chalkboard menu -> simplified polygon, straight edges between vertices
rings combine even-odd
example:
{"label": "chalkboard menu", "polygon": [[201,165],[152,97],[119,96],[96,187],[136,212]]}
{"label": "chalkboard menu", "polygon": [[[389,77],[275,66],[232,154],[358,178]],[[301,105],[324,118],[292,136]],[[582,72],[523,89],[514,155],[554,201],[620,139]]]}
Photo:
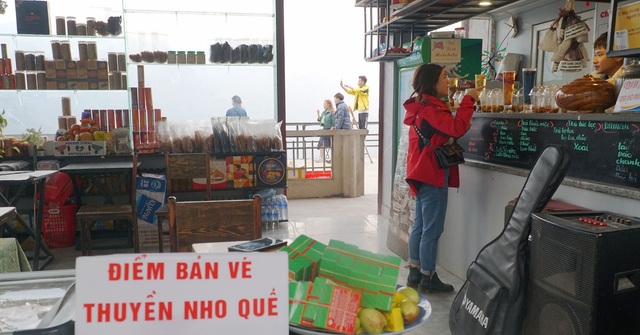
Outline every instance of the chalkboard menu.
{"label": "chalkboard menu", "polygon": [[539,154],[547,145],[556,144],[564,146],[572,152],[572,160],[568,176],[602,183],[618,185],[633,188],[639,188],[640,162],[640,117],[605,114],[559,114],[555,115],[545,114],[476,114],[473,119],[470,130],[458,141],[465,149],[465,158],[497,164],[527,169],[532,168]]}

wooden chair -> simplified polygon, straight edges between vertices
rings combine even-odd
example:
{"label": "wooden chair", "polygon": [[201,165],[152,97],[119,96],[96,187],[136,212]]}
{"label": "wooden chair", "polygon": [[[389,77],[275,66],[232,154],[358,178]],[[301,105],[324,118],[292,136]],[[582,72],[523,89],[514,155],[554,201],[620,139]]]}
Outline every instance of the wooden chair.
{"label": "wooden chair", "polygon": [[[172,194],[172,190],[177,183],[183,182],[192,183],[193,178],[205,178],[206,192],[203,200],[211,200],[211,194],[210,157],[208,153],[186,153],[170,154],[168,153],[164,155],[165,161],[167,184],[166,194],[168,199]],[[159,252],[163,252],[164,247],[163,238],[166,235],[163,230],[162,220],[169,214],[167,205],[155,212],[158,219],[158,242]]]}
{"label": "wooden chair", "polygon": [[182,180],[191,183],[194,178],[204,178],[206,185],[206,192],[204,200],[211,200],[210,158],[208,153],[180,153],[178,154],[165,154],[165,161],[167,184],[167,197],[171,196],[172,188],[178,180]]}
{"label": "wooden chair", "polygon": [[169,233],[172,252],[190,252],[192,244],[197,243],[251,240],[261,238],[262,234],[260,219],[261,209],[261,199],[258,195],[251,199],[197,201],[190,201],[178,202],[175,197],[169,197],[168,201],[169,213]]}
{"label": "wooden chair", "polygon": [[133,154],[132,167],[130,182],[130,201],[126,204],[81,205],[76,214],[76,219],[80,226],[81,251],[83,255],[92,255],[91,229],[97,221],[102,219],[113,220],[128,220],[131,224],[133,240],[133,248],[135,253],[138,253],[140,248],[139,244],[138,227],[136,209],[136,180],[138,164],[137,155]]}

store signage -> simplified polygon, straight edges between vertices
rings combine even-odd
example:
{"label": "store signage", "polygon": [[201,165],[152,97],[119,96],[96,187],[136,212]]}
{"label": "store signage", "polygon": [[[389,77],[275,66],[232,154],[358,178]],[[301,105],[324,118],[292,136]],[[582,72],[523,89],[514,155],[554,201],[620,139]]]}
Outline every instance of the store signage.
{"label": "store signage", "polygon": [[460,62],[462,57],[461,50],[461,39],[431,39],[431,50],[432,62],[437,63],[449,63],[456,64]]}
{"label": "store signage", "polygon": [[640,28],[637,23],[640,18],[640,2],[638,2],[625,6],[619,7],[616,14],[616,18],[614,34],[614,50],[623,50],[640,48]]}
{"label": "store signage", "polygon": [[288,277],[287,254],[282,252],[265,253],[230,253],[208,254],[185,253],[165,254],[135,254],[83,257],[78,258],[76,264],[76,307],[75,334],[191,334],[258,334],[267,329],[274,334],[286,334],[288,330]]}
{"label": "store signage", "polygon": [[614,108],[614,112],[640,112],[640,79],[626,79],[623,84],[615,106]]}

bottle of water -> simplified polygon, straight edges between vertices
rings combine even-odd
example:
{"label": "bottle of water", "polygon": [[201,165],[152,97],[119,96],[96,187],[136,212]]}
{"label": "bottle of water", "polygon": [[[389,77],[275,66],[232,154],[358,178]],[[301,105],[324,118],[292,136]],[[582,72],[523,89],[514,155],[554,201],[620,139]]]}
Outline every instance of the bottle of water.
{"label": "bottle of water", "polygon": [[283,221],[287,221],[289,220],[288,215],[288,200],[286,196],[287,195],[282,195],[282,202],[281,200],[282,208],[282,219]]}
{"label": "bottle of water", "polygon": [[266,229],[266,221],[267,223],[266,216],[266,207],[263,203],[261,206],[261,221],[262,227]]}
{"label": "bottle of water", "polygon": [[274,229],[278,226],[278,214],[277,210],[275,206],[270,206],[269,209],[270,216],[271,228]]}
{"label": "bottle of water", "polygon": [[283,221],[283,201],[282,196],[284,195],[276,195],[275,198],[275,208],[277,209],[278,217],[278,222]]}

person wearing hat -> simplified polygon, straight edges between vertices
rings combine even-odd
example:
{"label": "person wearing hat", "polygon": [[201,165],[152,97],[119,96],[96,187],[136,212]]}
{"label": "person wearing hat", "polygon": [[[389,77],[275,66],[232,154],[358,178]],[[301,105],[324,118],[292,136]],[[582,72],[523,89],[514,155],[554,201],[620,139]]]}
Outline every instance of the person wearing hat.
{"label": "person wearing hat", "polygon": [[232,98],[232,108],[228,109],[226,113],[226,117],[247,117],[247,113],[245,109],[242,106],[242,101],[240,97],[236,95],[235,94]]}

